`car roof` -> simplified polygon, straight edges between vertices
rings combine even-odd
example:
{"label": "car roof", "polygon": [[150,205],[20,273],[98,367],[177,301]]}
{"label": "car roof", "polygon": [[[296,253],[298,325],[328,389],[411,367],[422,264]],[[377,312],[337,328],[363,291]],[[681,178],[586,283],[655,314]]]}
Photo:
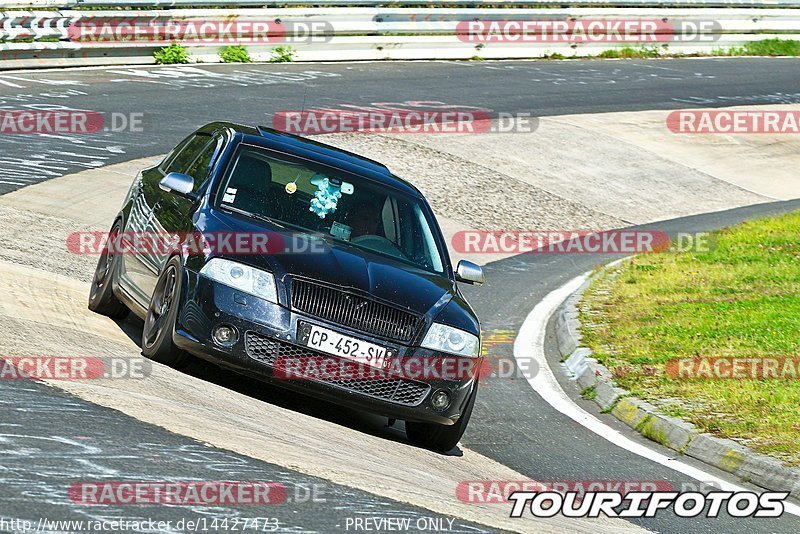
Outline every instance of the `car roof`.
{"label": "car roof", "polygon": [[424,197],[417,188],[405,180],[393,174],[384,164],[354,153],[310,139],[262,126],[253,127],[230,122],[215,122],[202,127],[199,131],[209,133],[221,129],[228,129],[242,136],[242,140],[248,144],[256,145],[319,162],[364,177],[381,184],[420,198]]}

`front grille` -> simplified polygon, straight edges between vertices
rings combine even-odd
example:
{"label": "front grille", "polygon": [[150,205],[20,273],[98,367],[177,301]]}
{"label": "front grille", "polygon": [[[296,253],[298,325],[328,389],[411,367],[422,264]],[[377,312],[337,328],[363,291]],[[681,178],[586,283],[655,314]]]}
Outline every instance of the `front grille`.
{"label": "front grille", "polygon": [[[396,378],[385,374],[385,378],[335,378],[315,380],[344,389],[372,397],[408,406],[416,406],[422,402],[430,389],[428,384],[412,380]],[[305,358],[309,357],[330,358],[337,358],[307,348],[272,339],[253,332],[247,332],[245,336],[245,344],[246,352],[249,357],[273,367],[278,358]]]}
{"label": "front grille", "polygon": [[315,317],[373,335],[401,342],[410,342],[415,333],[421,320],[419,316],[369,299],[303,280],[292,280],[292,304],[293,308]]}

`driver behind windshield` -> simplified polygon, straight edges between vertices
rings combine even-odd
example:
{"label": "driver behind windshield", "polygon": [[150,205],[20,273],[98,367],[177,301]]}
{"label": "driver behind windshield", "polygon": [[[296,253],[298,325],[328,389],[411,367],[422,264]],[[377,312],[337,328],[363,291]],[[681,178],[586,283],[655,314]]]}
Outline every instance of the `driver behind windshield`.
{"label": "driver behind windshield", "polygon": [[383,232],[381,230],[382,223],[381,216],[381,210],[376,203],[365,199],[361,199],[354,204],[348,212],[347,220],[347,224],[352,228],[350,237],[351,241],[358,237],[366,235],[374,235],[381,236]]}

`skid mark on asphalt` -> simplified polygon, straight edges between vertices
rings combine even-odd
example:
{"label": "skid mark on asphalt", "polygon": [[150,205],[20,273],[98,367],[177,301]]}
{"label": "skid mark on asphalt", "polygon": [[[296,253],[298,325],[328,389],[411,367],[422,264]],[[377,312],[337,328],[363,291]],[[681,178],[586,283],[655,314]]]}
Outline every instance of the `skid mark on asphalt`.
{"label": "skid mark on asphalt", "polygon": [[556,64],[541,66],[520,64],[516,65],[487,66],[483,67],[491,70],[517,70],[530,71],[533,76],[530,81],[538,83],[550,83],[554,85],[610,85],[628,82],[639,83],[704,79],[712,79],[716,76],[697,72],[690,73],[676,69],[637,64],[624,65],[610,69],[603,67],[587,67],[566,70],[562,64]]}
{"label": "skid mark on asphalt", "polygon": [[672,101],[699,106],[706,105],[740,105],[757,103],[782,104],[789,104],[800,103],[800,93],[784,93],[779,92],[775,93],[743,96],[692,97],[684,98],[673,98]]}
{"label": "skid mark on asphalt", "polygon": [[[127,143],[120,142],[120,136],[111,131],[102,131],[91,134],[36,134],[14,133],[14,126],[3,121],[0,126],[0,190],[2,194],[20,187],[80,170],[98,168],[106,165],[113,159],[125,155],[127,147],[137,145],[141,140],[129,139]],[[76,89],[59,89],[45,92],[0,95],[0,114],[4,111],[74,111],[80,109],[66,105],[70,98],[88,95],[84,92]],[[69,81],[56,81],[44,79],[36,82],[57,85],[75,85]]]}
{"label": "skid mark on asphalt", "polygon": [[109,164],[111,160],[125,155],[126,149],[131,143],[121,144],[112,132],[101,132],[96,134],[77,136],[56,136],[4,135],[0,136],[0,183],[8,185],[4,188],[0,185],[0,194],[10,191],[22,185],[26,185],[61,176],[79,170],[99,168]]}
{"label": "skid mark on asphalt", "polygon": [[[149,126],[141,131],[115,132],[106,113],[106,124],[101,132],[86,134],[9,134],[7,125],[0,125],[0,195],[24,186],[86,169],[98,168],[118,160],[132,148],[150,144]],[[166,90],[205,89],[274,85],[279,84],[307,84],[321,79],[342,77],[337,73],[309,70],[298,72],[281,72],[237,69],[232,71],[221,72],[190,66],[178,68],[114,68],[95,73],[93,81],[106,79],[111,82],[156,84]],[[52,90],[0,95],[0,111],[73,111],[81,109],[67,105],[70,99],[85,97],[89,94],[72,86],[87,86],[89,83],[68,79],[53,79],[30,76],[0,76],[0,85],[22,90],[37,85],[53,86]]]}

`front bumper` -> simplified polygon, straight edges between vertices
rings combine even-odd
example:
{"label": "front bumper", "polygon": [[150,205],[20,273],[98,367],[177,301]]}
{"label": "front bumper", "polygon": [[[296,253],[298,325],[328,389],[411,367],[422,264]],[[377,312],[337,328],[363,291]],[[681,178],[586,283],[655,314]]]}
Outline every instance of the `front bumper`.
{"label": "front bumper", "polygon": [[[340,358],[317,352],[302,345],[298,339],[298,321],[317,325],[394,350],[400,362],[409,357],[462,359],[457,357],[437,355],[419,348],[405,346],[372,337],[341,326],[310,317],[210,280],[191,270],[184,269],[184,289],[179,308],[173,340],[178,347],[204,359],[277,385],[342,405],[401,420],[454,424],[460,417],[476,379],[472,376],[452,375],[419,377],[387,375],[378,378],[336,376],[314,379],[287,377],[286,373],[276,372],[275,363],[277,359],[317,356],[329,361]],[[232,326],[237,332],[237,340],[227,347],[213,341],[212,331],[220,325]],[[431,402],[432,393],[444,389],[450,396],[449,406],[442,410],[435,409]]]}

